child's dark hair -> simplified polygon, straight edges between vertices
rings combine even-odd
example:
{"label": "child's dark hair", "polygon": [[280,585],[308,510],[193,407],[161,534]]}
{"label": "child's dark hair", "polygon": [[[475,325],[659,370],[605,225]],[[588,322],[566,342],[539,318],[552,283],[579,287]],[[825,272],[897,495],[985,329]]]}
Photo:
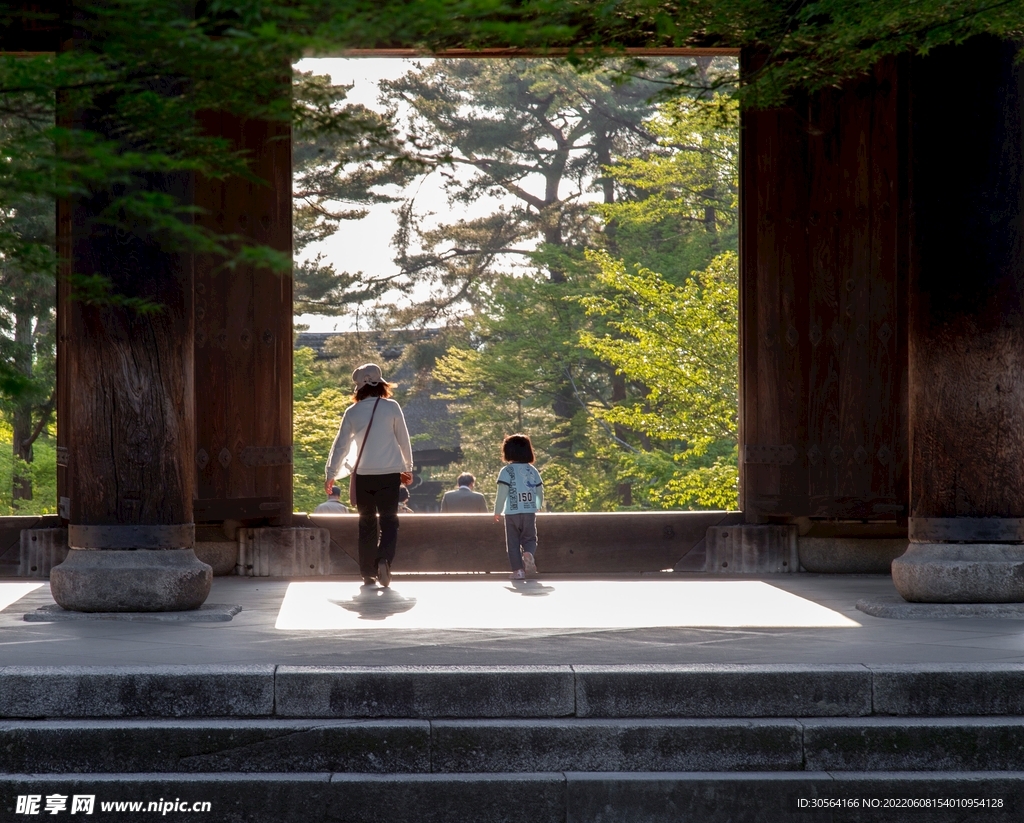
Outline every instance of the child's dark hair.
{"label": "child's dark hair", "polygon": [[390,389],[390,384],[382,381],[375,385],[368,384],[361,387],[357,390],[353,396],[353,401],[358,402],[369,397],[373,397],[388,398],[392,396]]}
{"label": "child's dark hair", "polygon": [[529,436],[522,434],[514,434],[505,437],[502,446],[502,454],[504,461],[512,463],[533,463],[535,459],[534,451]]}

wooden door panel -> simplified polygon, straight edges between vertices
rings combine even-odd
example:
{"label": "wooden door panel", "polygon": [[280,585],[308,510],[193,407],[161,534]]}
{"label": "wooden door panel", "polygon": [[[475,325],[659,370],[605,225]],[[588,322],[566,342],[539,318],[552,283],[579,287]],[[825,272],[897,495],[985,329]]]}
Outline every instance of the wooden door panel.
{"label": "wooden door panel", "polygon": [[806,516],[887,520],[902,513],[907,498],[906,449],[905,243],[906,224],[901,187],[905,178],[898,63],[881,63],[872,76],[847,87],[796,100],[786,109],[744,112],[742,119],[741,287],[742,371],[741,407],[742,505],[751,522],[770,517]]}

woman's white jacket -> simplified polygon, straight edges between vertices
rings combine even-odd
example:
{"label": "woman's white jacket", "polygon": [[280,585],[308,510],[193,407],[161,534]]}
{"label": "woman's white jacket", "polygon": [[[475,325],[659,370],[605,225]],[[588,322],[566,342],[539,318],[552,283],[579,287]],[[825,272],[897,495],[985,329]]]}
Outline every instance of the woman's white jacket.
{"label": "woman's white jacket", "polygon": [[[403,413],[398,403],[391,399],[380,398],[357,470],[358,475],[377,475],[413,471],[413,460],[411,442]],[[326,465],[326,478],[333,479],[350,474],[356,462],[357,454],[362,443],[377,398],[369,397],[352,405],[345,412]]]}

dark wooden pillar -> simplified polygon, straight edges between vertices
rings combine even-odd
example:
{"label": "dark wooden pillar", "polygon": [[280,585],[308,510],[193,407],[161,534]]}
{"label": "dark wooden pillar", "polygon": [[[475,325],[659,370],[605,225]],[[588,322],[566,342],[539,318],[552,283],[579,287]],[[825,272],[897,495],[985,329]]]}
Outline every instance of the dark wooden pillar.
{"label": "dark wooden pillar", "polygon": [[[59,216],[60,246],[68,255],[63,274],[106,277],[118,297],[142,298],[157,307],[155,312],[141,315],[133,308],[111,303],[92,304],[72,298],[66,281],[61,285],[58,313],[60,368],[58,402],[62,512],[69,521],[69,557],[50,574],[54,599],[65,608],[83,611],[156,611],[198,609],[209,593],[213,571],[194,557],[193,498],[194,494],[193,257],[166,250],[144,227],[136,231],[110,227],[98,219],[114,194],[103,190],[62,206]],[[168,194],[186,204],[193,201],[192,175],[168,173],[137,182],[140,187]],[[100,117],[90,124],[85,114],[86,125],[102,129]]]}
{"label": "dark wooden pillar", "polygon": [[[59,285],[58,334],[58,477],[60,513],[71,524],[71,542],[142,540],[161,546],[175,541],[191,547],[195,522],[236,520],[275,525],[290,523],[292,479],[292,278],[254,266],[224,267],[219,260],[168,255],[145,237],[108,236],[91,224],[100,202],[59,205],[58,220],[62,256],[73,263],[75,273],[118,273],[114,285],[125,294],[145,296],[168,306],[158,316],[139,318],[108,308],[84,325],[98,310],[72,303],[66,276]],[[185,178],[154,180],[153,185],[199,207],[211,227],[291,254],[291,146],[289,125],[241,119],[222,113],[206,113],[202,117],[208,132],[225,137],[246,154],[257,180],[235,178],[221,181]],[[129,523],[183,527],[152,532],[83,532],[79,525],[120,526]],[[138,420],[108,416],[110,402],[140,415]],[[105,404],[95,413],[80,403],[96,396]],[[120,500],[113,515],[96,513],[113,500]],[[105,475],[109,486],[88,487],[96,475]],[[97,582],[78,577],[80,589],[95,589]],[[110,468],[124,456],[119,450],[132,452],[118,471]],[[172,413],[173,420],[149,419],[158,413]],[[111,400],[115,391],[128,392],[127,400]],[[150,464],[139,463],[140,454],[153,453]],[[88,369],[97,386],[83,384]],[[54,577],[59,586],[70,565]],[[145,477],[122,475],[139,468]],[[136,602],[131,610],[148,608]]]}
{"label": "dark wooden pillar", "polygon": [[910,305],[910,549],[893,564],[893,581],[906,600],[930,602],[1024,602],[1024,444],[1024,67],[1015,62],[1016,44],[979,37],[963,45],[938,49],[912,64],[911,90],[912,238]]}
{"label": "dark wooden pillar", "polygon": [[[249,265],[224,270],[216,259],[197,259],[195,292],[196,444],[190,460],[197,472],[196,521],[237,520],[262,521],[276,526],[290,523],[292,500],[292,277]],[[199,180],[195,202],[204,210],[200,219],[219,232],[237,234],[292,256],[291,147],[289,124],[242,119],[220,111],[202,115],[207,132],[229,139],[234,148],[244,152],[256,179]]]}
{"label": "dark wooden pillar", "polygon": [[741,506],[749,523],[782,522],[796,518],[820,518],[832,521],[895,521],[906,516],[907,485],[906,408],[906,233],[902,64],[894,59],[881,62],[868,76],[839,89],[796,98],[786,108],[743,112],[741,119]]}

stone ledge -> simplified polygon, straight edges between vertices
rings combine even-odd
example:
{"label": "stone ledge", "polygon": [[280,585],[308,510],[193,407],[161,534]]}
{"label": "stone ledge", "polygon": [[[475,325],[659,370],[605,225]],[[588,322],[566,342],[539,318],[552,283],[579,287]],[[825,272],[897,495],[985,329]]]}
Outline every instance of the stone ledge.
{"label": "stone ledge", "polygon": [[545,666],[472,667],[301,667],[279,666],[276,678],[276,715],[288,717],[416,718],[471,717],[556,717],[574,715],[574,676],[571,667]]}
{"label": "stone ledge", "polygon": [[274,710],[274,665],[253,665],[247,666],[5,667],[0,670],[0,717],[12,718],[79,717],[135,717],[270,716]]}
{"label": "stone ledge", "polygon": [[362,720],[218,719],[118,719],[102,720],[0,720],[0,734],[4,755],[4,772],[45,773],[289,773],[318,772],[405,773],[430,772],[430,722],[422,720]]}
{"label": "stone ledge", "polygon": [[361,719],[618,718],[796,718],[888,716],[907,717],[1024,716],[1024,664],[838,665],[783,665],[699,664],[658,666],[411,666],[345,667],[253,666],[0,667],[0,718],[100,718],[104,717],[229,718],[265,717]]}
{"label": "stone ledge", "polygon": [[222,773],[280,773],[337,772],[369,774],[451,774],[545,772],[758,772],[1024,771],[1024,718],[868,718],[814,719],[725,719],[595,720],[568,718],[548,720],[440,720],[204,719],[16,720],[0,721],[4,772],[43,774]]}
{"label": "stone ledge", "polygon": [[587,719],[573,718],[548,720],[444,720],[431,722],[431,757],[433,771],[456,773],[483,772],[642,771],[803,771],[801,729],[797,720],[773,719]]}
{"label": "stone ledge", "polygon": [[892,596],[858,600],[856,604],[857,609],[869,615],[882,618],[914,620],[919,619],[987,618],[1012,619],[1024,619],[1024,603],[925,603],[909,602],[898,596]]}
{"label": "stone ledge", "polygon": [[875,714],[907,717],[966,716],[1024,716],[1024,664],[921,664],[913,666],[891,665],[872,665],[868,667],[872,675]]}
{"label": "stone ledge", "polygon": [[892,561],[906,552],[908,542],[905,535],[897,538],[819,537],[798,537],[798,551],[801,568],[808,572],[826,574],[889,574]]}
{"label": "stone ledge", "polygon": [[174,623],[219,622],[227,622],[243,610],[240,605],[215,604],[205,604],[194,610],[175,612],[79,612],[66,610],[56,604],[39,607],[36,611],[25,614],[23,618],[26,622],[53,622],[94,620],[107,620],[137,622]]}
{"label": "stone ledge", "polygon": [[845,719],[802,720],[805,768],[810,771],[873,772],[887,771],[1024,771],[1024,717],[891,718],[872,717],[853,720]]}
{"label": "stone ledge", "polygon": [[871,673],[863,665],[839,665],[821,666],[793,665],[690,664],[674,666],[573,667],[576,674],[576,714],[581,717],[768,717],[860,716],[871,714]]}

